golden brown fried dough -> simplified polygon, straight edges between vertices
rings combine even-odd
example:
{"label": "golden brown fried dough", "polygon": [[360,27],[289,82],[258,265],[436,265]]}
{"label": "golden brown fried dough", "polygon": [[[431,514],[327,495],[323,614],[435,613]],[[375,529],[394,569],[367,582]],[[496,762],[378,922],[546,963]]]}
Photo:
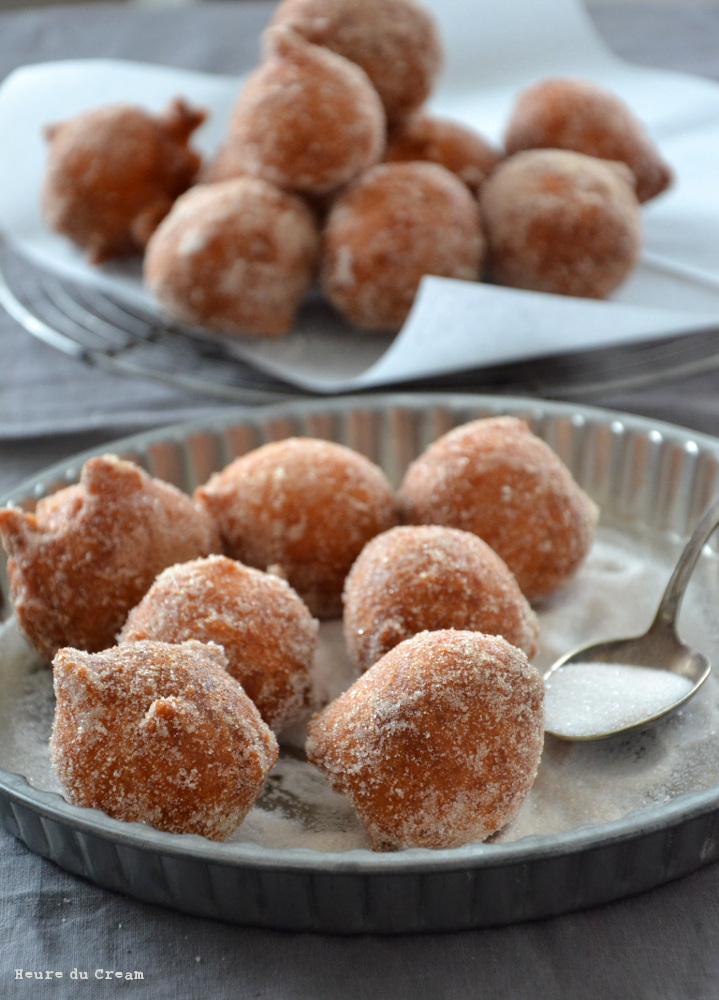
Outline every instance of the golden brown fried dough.
{"label": "golden brown fried dough", "polygon": [[123,103],[105,105],[47,127],[48,157],[42,192],[42,209],[46,225],[70,239],[87,253],[92,263],[99,264],[111,258],[142,253],[153,230],[170,209],[175,199],[194,182],[202,159],[188,144],[192,134],[205,119],[205,112],[190,108],[182,99],[175,99],[165,112],[155,116],[135,105]]}
{"label": "golden brown fried dough", "polygon": [[179,644],[139,642],[93,654],[67,648],[59,650],[53,662],[57,703],[50,745],[53,767],[70,803],[99,809],[119,820],[148,823],[166,832],[199,834],[213,840],[223,840],[233,832],[253,806],[279,753],[275,738],[240,685],[224,669],[225,658],[220,647],[192,641]]}
{"label": "golden brown fried dough", "polygon": [[531,658],[537,652],[538,621],[512,574],[505,564],[489,546],[474,534],[442,526],[423,525],[396,527],[375,537],[363,549],[346,580],[344,591],[344,632],[348,651],[356,664],[364,671],[400,642],[421,631],[447,629],[468,630],[503,636],[507,641],[520,648]]}
{"label": "golden brown fried dough", "polygon": [[368,171],[337,198],[330,210],[324,226],[320,276],[323,291],[336,308],[358,326],[372,330],[396,330],[400,328],[411,308],[422,276],[428,274],[470,280],[478,279],[483,258],[484,244],[476,201],[459,178],[437,163],[383,163]]}
{"label": "golden brown fried dough", "polygon": [[390,132],[383,158],[384,162],[403,162],[424,161],[437,163],[454,173],[476,194],[483,183],[502,159],[502,153],[477,132],[463,124],[423,112],[418,112],[400,123]]}
{"label": "golden brown fried dough", "polygon": [[513,573],[528,601],[544,597],[564,586],[578,570],[591,547],[598,510],[554,451],[531,431],[525,422],[512,416],[476,420],[455,428],[435,441],[409,467],[397,494],[402,518],[407,523],[442,524],[475,533],[497,552]]}
{"label": "golden brown fried dough", "polygon": [[415,0],[283,0],[273,18],[272,24],[290,27],[314,44],[326,47],[362,67],[381,97],[389,122],[400,120],[422,105],[431,92],[443,62],[442,46],[438,27],[432,14]]}
{"label": "golden brown fried dough", "polygon": [[110,455],[89,459],[83,466],[80,482],[39,501],[34,514],[10,507],[0,510],[0,538],[7,553],[11,597],[20,629],[48,662],[61,646],[69,646],[93,652],[114,645],[116,635],[128,613],[149,588],[159,572],[171,564],[221,551],[221,542],[210,516],[175,487],[152,477],[133,464]]}
{"label": "golden brown fried dough", "polygon": [[276,28],[267,33],[265,61],[251,75],[239,93],[230,121],[228,132],[215,165],[208,171],[207,180],[245,174],[260,176],[282,188],[310,195],[324,195],[346,184],[381,157],[385,139],[385,117],[381,103],[367,76],[358,66],[329,50],[312,44],[288,28]]}
{"label": "golden brown fried dough", "polygon": [[382,470],[360,454],[338,444],[311,438],[291,438],[268,444],[235,460],[195,492],[196,499],[215,518],[228,555],[259,569],[278,568],[315,616],[329,618],[341,615],[343,582],[359,552],[370,538],[396,524],[394,494]]}
{"label": "golden brown fried dough", "polygon": [[333,789],[346,795],[368,831],[372,847],[381,850],[416,847],[449,848],[485,839],[512,820],[534,781],[543,745],[543,681],[522,652],[499,637],[468,631],[446,630],[421,633],[397,645],[310,723],[306,749],[308,759],[322,770]]}
{"label": "golden brown fried dough", "polygon": [[639,201],[644,202],[663,192],[671,183],[673,177],[671,169],[663,160],[656,146],[641,123],[621,99],[608,90],[590,81],[572,77],[551,77],[533,84],[519,95],[506,130],[505,145],[508,154],[531,148],[549,148],[566,149],[607,160],[624,162],[631,170],[636,180],[636,190]]}
{"label": "golden brown fried dough", "polygon": [[480,200],[488,250],[488,266],[491,277],[499,284],[549,293],[595,298],[607,297],[630,275],[638,260],[642,243],[642,221],[630,171],[624,164],[608,162],[566,150],[537,149],[519,153],[503,161],[481,189]]}
{"label": "golden brown fried dough", "polygon": [[209,185],[199,185],[181,197],[148,243],[144,269],[146,283],[167,313],[180,321],[232,335],[280,336],[288,332],[314,274],[319,250],[319,233],[313,214],[300,199],[259,178],[246,177]]}
{"label": "golden brown fried dough", "polygon": [[300,599],[286,582],[278,577],[243,565],[224,556],[212,556],[170,567],[162,572],[139,604],[131,611],[118,639],[120,643],[150,640],[179,643],[191,639],[221,645],[227,658],[227,670],[243,687],[270,728],[279,732],[302,716],[311,699],[311,673],[317,641],[318,624]]}

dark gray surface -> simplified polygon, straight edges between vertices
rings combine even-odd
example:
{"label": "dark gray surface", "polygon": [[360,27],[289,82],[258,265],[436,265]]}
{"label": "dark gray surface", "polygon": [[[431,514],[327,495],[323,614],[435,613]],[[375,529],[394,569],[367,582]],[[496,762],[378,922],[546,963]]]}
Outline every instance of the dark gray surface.
{"label": "dark gray surface", "polygon": [[[340,938],[243,929],[160,910],[102,890],[64,874],[0,830],[0,996],[36,998],[108,995],[116,990],[157,998],[334,998],[452,998],[497,997],[701,1000],[719,996],[719,928],[715,908],[719,893],[719,864],[633,899],[578,914],[509,928],[426,936]],[[89,369],[33,340],[5,316],[0,316],[0,491],[62,456],[143,427],[207,413],[218,404],[145,382],[130,382]],[[55,58],[113,56],[231,72],[255,58],[256,32],[274,5],[258,0],[248,4],[224,3],[155,11],[112,4],[11,13],[0,16],[0,78],[18,65]],[[611,5],[591,8],[600,29],[619,53],[647,64],[670,66],[719,78],[719,9]],[[719,433],[719,375],[709,373],[650,389],[592,398],[591,402],[670,420],[714,434]],[[68,978],[75,966],[93,978],[96,969],[144,972],[143,982],[86,985]],[[63,971],[65,978],[41,983],[13,979],[15,969]]]}

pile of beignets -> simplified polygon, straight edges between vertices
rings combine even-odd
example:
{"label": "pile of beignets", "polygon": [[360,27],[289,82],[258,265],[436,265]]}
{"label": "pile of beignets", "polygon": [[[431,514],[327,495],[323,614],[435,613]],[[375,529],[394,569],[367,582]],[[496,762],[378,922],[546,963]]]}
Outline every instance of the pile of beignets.
{"label": "pile of beignets", "polygon": [[[10,593],[19,629],[45,660],[53,663],[56,709],[50,744],[52,763],[69,802],[99,809],[120,820],[146,822],[162,830],[223,840],[237,828],[257,800],[278,757],[278,739],[289,726],[307,725],[306,754],[334,789],[348,797],[376,850],[453,847],[490,836],[513,818],[534,781],[543,747],[543,682],[531,662],[540,641],[535,603],[569,584],[591,548],[598,510],[557,455],[518,418],[493,416],[459,426],[437,439],[410,465],[396,490],[378,465],[345,445],[309,437],[280,439],[240,455],[189,495],[110,453],[84,462],[79,481],[39,500],[33,512],[16,507],[0,508],[0,539],[7,554]],[[346,649],[359,678],[329,705],[320,703],[313,675],[320,620],[342,617]]]}
{"label": "pile of beignets", "polygon": [[416,0],[282,0],[264,35],[260,63],[239,91],[221,146],[204,164],[189,142],[206,115],[178,98],[158,116],[128,104],[108,105],[47,128],[48,160],[41,198],[46,224],[71,239],[97,264],[114,256],[144,253],[144,280],[163,310],[174,319],[225,334],[273,337],[288,333],[303,302],[313,286],[358,329],[394,332],[405,322],[423,275],[428,274],[574,296],[605,298],[630,275],[642,246],[641,204],[668,188],[673,175],[640,122],[618,97],[592,82],[565,76],[538,81],[518,95],[500,148],[466,125],[436,117],[426,106],[443,66],[442,40],[434,17]]}

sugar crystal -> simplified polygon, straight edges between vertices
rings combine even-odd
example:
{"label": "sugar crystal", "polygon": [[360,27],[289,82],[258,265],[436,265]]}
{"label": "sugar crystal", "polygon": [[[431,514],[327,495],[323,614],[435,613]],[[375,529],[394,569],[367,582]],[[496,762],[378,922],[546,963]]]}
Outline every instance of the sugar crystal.
{"label": "sugar crystal", "polygon": [[692,689],[692,683],[688,678],[665,670],[626,664],[611,664],[595,662],[583,662],[561,668],[553,673],[546,681],[545,726],[548,731],[560,736],[583,738],[619,730],[648,719],[679,701]]}

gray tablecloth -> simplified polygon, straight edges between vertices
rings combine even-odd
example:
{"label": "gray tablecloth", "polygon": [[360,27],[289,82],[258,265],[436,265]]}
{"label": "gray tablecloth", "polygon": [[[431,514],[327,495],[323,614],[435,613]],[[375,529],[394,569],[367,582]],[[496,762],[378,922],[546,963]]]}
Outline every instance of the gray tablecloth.
{"label": "gray tablecloth", "polygon": [[[719,997],[719,865],[652,892],[594,910],[515,927],[443,935],[345,938],[239,928],[156,909],[68,876],[0,830],[0,996],[41,998],[107,995],[121,989],[155,998],[288,998],[443,998],[506,997],[694,1000]],[[6,316],[0,315],[0,492],[50,462],[131,431],[221,409],[220,404],[150,382],[125,380],[93,370],[32,339]],[[256,59],[257,35],[274,4],[259,1],[149,10],[111,4],[38,10],[0,15],[0,79],[18,65],[57,58],[111,56],[229,72],[241,70]],[[601,31],[619,53],[644,63],[689,70],[719,79],[719,8],[608,5],[591,8]],[[709,372],[652,388],[593,397],[591,402],[670,420],[711,433],[719,433],[719,375]],[[101,983],[93,977],[96,969],[143,972],[142,981]],[[42,982],[15,979],[16,971],[62,971],[65,977]],[[70,979],[72,969],[89,971],[91,983]]]}

